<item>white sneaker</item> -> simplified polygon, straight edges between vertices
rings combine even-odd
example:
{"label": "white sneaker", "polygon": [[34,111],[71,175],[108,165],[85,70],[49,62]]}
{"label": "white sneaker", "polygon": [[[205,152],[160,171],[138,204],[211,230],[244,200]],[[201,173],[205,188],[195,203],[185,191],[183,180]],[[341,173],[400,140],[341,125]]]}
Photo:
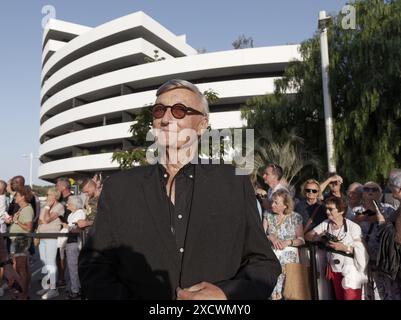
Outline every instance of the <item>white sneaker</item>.
{"label": "white sneaker", "polygon": [[42,289],[36,292],[36,294],[40,296],[41,296],[48,292],[50,290],[48,289]]}
{"label": "white sneaker", "polygon": [[50,289],[48,292],[41,296],[43,297],[40,297],[44,300],[49,300],[58,296],[59,296],[59,293],[57,289]]}

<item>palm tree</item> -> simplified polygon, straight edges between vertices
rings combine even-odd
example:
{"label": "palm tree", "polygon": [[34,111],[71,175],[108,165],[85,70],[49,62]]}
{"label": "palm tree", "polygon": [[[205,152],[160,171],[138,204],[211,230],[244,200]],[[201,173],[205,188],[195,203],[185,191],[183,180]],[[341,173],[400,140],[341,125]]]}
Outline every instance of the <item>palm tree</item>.
{"label": "palm tree", "polygon": [[315,171],[319,176],[322,172],[322,166],[318,157],[306,148],[303,138],[297,135],[296,129],[292,129],[288,132],[284,130],[280,135],[274,135],[268,127],[258,128],[258,137],[255,141],[255,149],[254,166],[256,173],[257,173],[269,163],[274,163],[279,165],[283,168],[284,174],[283,176],[290,185],[296,185],[302,180],[306,178],[306,174]]}

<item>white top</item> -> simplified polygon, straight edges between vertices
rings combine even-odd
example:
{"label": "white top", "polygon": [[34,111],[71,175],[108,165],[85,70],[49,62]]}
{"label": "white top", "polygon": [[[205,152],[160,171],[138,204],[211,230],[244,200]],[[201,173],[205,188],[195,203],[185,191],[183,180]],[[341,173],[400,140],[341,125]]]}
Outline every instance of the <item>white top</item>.
{"label": "white top", "polygon": [[268,200],[271,201],[272,201],[272,196],[274,193],[275,192],[279,190],[280,189],[282,189],[288,192],[289,192],[288,188],[287,188],[283,185],[279,183],[280,184],[278,184],[272,189],[273,188],[269,188],[267,195],[268,193]]}
{"label": "white top", "polygon": [[76,223],[79,220],[85,220],[86,218],[86,212],[82,209],[80,209],[68,215],[67,221],[69,227],[73,227],[75,222]]}
{"label": "white top", "polygon": [[4,233],[7,232],[7,226],[5,223],[5,219],[8,217],[7,210],[8,205],[6,195],[4,194],[5,195],[0,195],[0,233]]}
{"label": "white top", "polygon": [[329,219],[328,219],[323,222],[313,229],[316,233],[321,234],[327,230],[331,234],[337,236],[343,244],[353,247],[354,254],[353,258],[331,252],[327,252],[327,258],[334,273],[335,272],[341,273],[343,277],[341,284],[344,289],[360,289],[364,283],[368,282],[367,272],[366,272],[369,259],[367,251],[361,240],[362,236],[362,230],[357,224],[345,218],[345,222],[347,226],[347,232],[345,232],[344,224],[340,229],[333,229]]}
{"label": "white top", "polygon": [[1,195],[0,196],[0,215],[1,215],[6,212],[7,212],[7,199],[5,194]]}

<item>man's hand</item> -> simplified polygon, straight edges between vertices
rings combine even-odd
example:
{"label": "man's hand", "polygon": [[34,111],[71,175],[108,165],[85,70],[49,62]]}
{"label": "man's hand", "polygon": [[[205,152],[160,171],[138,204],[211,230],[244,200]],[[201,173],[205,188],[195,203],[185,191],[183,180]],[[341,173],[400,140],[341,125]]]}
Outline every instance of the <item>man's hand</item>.
{"label": "man's hand", "polygon": [[3,267],[4,271],[4,277],[7,278],[8,282],[8,287],[11,289],[15,281],[16,282],[22,287],[23,287],[23,285],[21,279],[19,275],[14,269],[12,265],[13,264],[8,264]]}
{"label": "man's hand", "polygon": [[177,288],[177,300],[227,300],[227,298],[223,291],[218,287],[210,283],[206,282],[202,282],[185,289]]}

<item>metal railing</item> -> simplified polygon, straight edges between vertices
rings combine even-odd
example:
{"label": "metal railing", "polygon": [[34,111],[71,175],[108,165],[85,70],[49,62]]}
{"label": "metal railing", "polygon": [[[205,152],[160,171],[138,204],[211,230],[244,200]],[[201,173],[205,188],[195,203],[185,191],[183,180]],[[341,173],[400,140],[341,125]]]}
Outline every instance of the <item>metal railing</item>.
{"label": "metal railing", "polygon": [[12,237],[21,237],[36,238],[43,239],[65,237],[76,236],[80,236],[82,241],[82,245],[84,245],[86,241],[86,237],[87,233],[85,230],[82,230],[78,232],[54,233],[39,232],[21,233],[1,233],[0,236],[5,237],[3,238]]}
{"label": "metal railing", "polygon": [[[303,245],[298,247],[300,249],[305,248],[309,250],[309,262],[310,266],[309,271],[309,275],[311,294],[311,300],[319,300],[318,282],[319,274],[317,266],[317,260],[316,258],[317,248],[322,249],[317,242],[307,242]],[[87,232],[84,230],[78,232],[58,233],[38,233],[34,232],[28,233],[4,233],[0,234],[3,238],[10,237],[26,237],[43,239],[50,238],[57,238],[62,237],[75,236],[79,235],[82,240],[82,245],[84,245],[86,241]]]}

